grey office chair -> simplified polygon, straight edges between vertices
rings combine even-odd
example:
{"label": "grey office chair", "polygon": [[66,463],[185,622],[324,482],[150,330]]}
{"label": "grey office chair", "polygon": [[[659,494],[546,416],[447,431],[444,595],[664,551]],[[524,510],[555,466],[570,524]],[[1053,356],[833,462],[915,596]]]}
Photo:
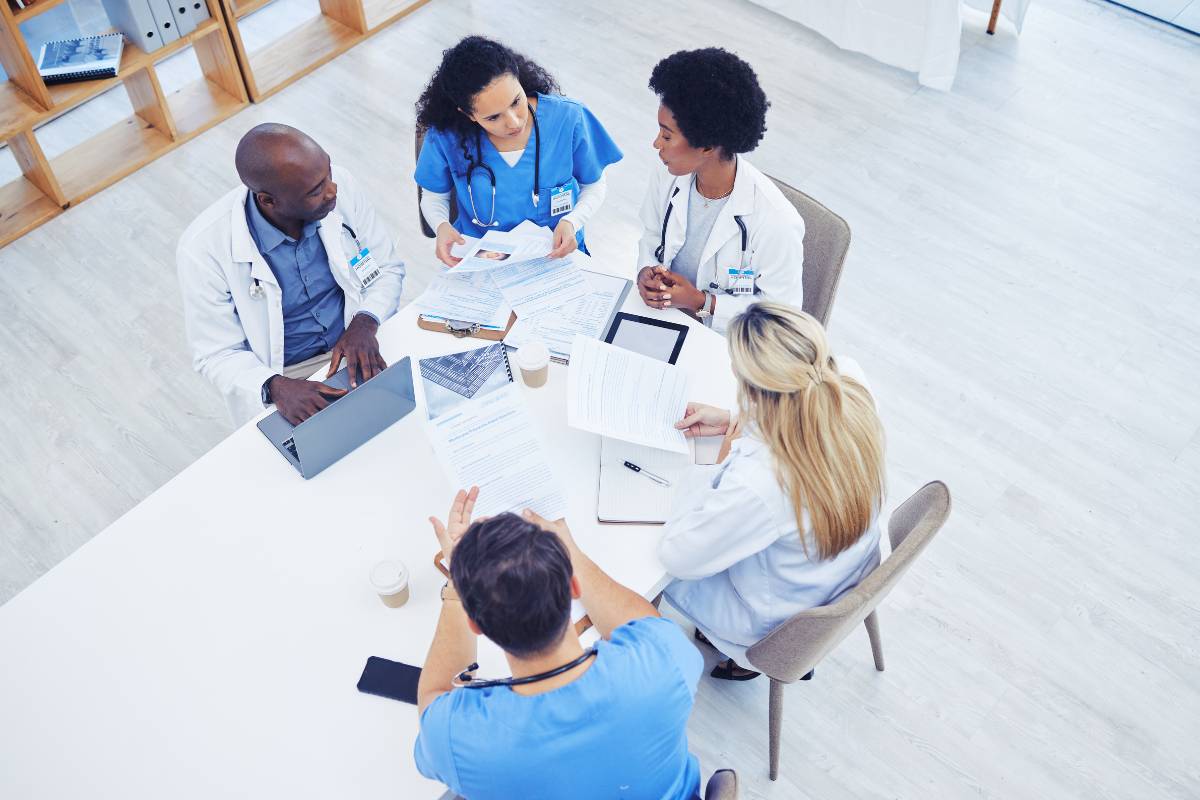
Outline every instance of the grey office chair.
{"label": "grey office chair", "polygon": [[775,178],[770,178],[798,211],[805,224],[803,271],[804,311],[812,315],[827,327],[851,237],[851,231],[846,221],[810,196]]}
{"label": "grey office chair", "polygon": [[[423,194],[422,188],[417,184],[418,217],[421,230],[427,238],[436,238],[436,233],[425,219],[420,209],[420,204]],[[456,195],[456,190],[452,187],[450,193],[450,215],[449,220],[452,224],[457,219],[458,209]],[[419,159],[425,133],[419,126],[415,131],[414,143],[415,147],[415,157]]]}
{"label": "grey office chair", "polygon": [[925,485],[893,512],[888,530],[893,553],[857,586],[830,605],[808,610],[795,615],[747,650],[747,657],[752,667],[770,678],[769,703],[769,778],[776,781],[778,774],[784,685],[802,679],[861,622],[865,624],[872,648],[876,669],[883,672],[884,662],[876,608],[944,524],[950,512],[950,495],[945,483],[935,481]]}

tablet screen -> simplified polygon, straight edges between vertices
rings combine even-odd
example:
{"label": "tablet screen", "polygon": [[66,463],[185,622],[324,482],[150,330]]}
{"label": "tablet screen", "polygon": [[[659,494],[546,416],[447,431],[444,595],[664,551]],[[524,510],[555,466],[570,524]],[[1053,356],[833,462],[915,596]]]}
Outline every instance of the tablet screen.
{"label": "tablet screen", "polygon": [[687,326],[620,312],[616,316],[612,325],[606,335],[605,341],[622,348],[671,364],[675,364],[687,333]]}

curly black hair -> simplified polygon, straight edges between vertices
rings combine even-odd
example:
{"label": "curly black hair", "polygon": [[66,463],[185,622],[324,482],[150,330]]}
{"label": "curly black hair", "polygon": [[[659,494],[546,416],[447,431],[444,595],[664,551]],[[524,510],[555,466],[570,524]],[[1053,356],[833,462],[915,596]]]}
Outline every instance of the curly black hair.
{"label": "curly black hair", "polygon": [[731,159],[735,154],[749,152],[759,144],[766,130],[766,112],[770,105],[751,66],[735,55],[721,48],[705,48],[696,50],[676,52],[660,61],[653,69],[648,85],[672,113],[683,135],[692,147],[719,147],[723,159]]}
{"label": "curly black hair", "polygon": [[539,65],[502,44],[482,36],[469,36],[443,52],[442,61],[416,103],[416,124],[418,130],[425,131],[431,128],[457,132],[461,141],[474,134],[478,126],[459,110],[470,112],[476,95],[498,77],[508,73],[515,76],[527,94],[551,94],[560,92],[558,82]]}

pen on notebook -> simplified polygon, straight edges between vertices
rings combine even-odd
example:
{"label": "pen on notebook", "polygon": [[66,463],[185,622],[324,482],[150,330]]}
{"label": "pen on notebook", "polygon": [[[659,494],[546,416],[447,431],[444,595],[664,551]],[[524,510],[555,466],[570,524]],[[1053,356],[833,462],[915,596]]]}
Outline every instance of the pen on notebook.
{"label": "pen on notebook", "polygon": [[637,473],[638,473],[663,486],[671,486],[670,481],[663,477],[650,472],[629,461],[624,461],[624,466]]}

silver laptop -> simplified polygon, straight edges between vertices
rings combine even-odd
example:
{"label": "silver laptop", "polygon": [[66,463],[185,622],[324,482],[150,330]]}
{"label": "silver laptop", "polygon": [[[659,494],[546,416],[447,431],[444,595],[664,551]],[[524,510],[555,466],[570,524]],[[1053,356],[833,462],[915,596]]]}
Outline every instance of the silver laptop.
{"label": "silver laptop", "polygon": [[[406,357],[336,400],[300,424],[293,426],[277,411],[256,423],[262,433],[305,479],[310,479],[402,418],[416,407],[410,360]],[[323,383],[336,388],[350,389],[347,368],[343,368]]]}

